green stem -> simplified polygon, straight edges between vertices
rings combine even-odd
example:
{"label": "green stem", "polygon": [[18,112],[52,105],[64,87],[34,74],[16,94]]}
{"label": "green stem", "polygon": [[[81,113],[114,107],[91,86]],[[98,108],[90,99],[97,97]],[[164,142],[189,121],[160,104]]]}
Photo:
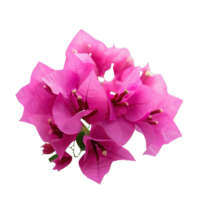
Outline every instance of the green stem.
{"label": "green stem", "polygon": [[72,149],[74,157],[76,158],[81,154],[82,150],[80,148],[80,151],[78,155],[75,155],[75,142],[74,140],[73,145],[74,146],[70,147]]}
{"label": "green stem", "polygon": [[85,132],[86,135],[90,135],[90,132],[88,128],[82,123],[82,131]]}
{"label": "green stem", "polygon": [[52,161],[56,159],[57,157],[58,159],[58,156],[55,152],[54,154],[50,155],[47,159],[48,162],[52,164]]}

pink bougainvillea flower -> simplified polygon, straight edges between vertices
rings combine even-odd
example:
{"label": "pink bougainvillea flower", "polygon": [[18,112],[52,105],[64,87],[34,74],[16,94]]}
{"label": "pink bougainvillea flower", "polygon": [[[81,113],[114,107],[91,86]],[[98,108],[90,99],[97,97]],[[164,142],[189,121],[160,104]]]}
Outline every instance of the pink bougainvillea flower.
{"label": "pink bougainvillea flower", "polygon": [[81,111],[77,110],[74,115],[71,114],[70,109],[73,105],[65,98],[60,94],[59,94],[55,102],[53,110],[53,113],[55,121],[61,131],[67,134],[75,134],[81,130],[82,124],[80,120],[83,118],[81,117],[87,116],[93,112],[95,110],[83,110]]}
{"label": "pink bougainvillea flower", "polygon": [[[109,120],[108,118],[103,121],[103,127],[108,136],[114,140],[117,144],[123,145],[129,140],[133,133],[134,129],[134,125],[136,125],[136,129],[143,134],[146,140],[147,148],[145,154],[152,155],[156,155],[159,151],[163,144],[167,144],[177,138],[181,136],[181,134],[176,125],[173,121],[173,119],[177,112],[182,102],[181,100],[168,94],[163,97],[147,86],[139,86],[135,92],[127,101],[129,105],[124,111],[125,114],[117,117],[115,120]],[[130,108],[134,99],[134,104],[133,104],[135,108]],[[152,96],[156,99],[151,99]],[[147,97],[144,96],[147,95]]]}
{"label": "pink bougainvillea flower", "polygon": [[[161,75],[153,75],[150,71],[149,66],[147,65],[141,77],[141,81],[138,81],[139,75],[139,68],[134,68],[131,72],[121,84],[117,92],[112,98],[116,98],[116,94],[123,94],[122,91],[126,88],[128,88],[127,93],[129,96],[124,95],[124,100],[122,99],[121,105],[127,103],[128,105],[120,110],[120,108],[114,107],[113,108],[113,104],[109,104],[110,118],[108,118],[103,121],[103,125],[104,129],[109,137],[119,144],[123,145],[129,140],[133,133],[135,124],[138,130],[144,134],[147,143],[148,149],[154,145],[159,143],[157,150],[151,155],[156,155],[163,144],[168,144],[170,140],[166,141],[162,138],[163,132],[168,132],[171,141],[181,136],[180,132],[173,121],[173,119],[178,111],[182,102],[183,101],[167,93],[167,88],[165,83]],[[157,121],[153,119],[151,114],[156,114],[162,112],[164,113],[157,115],[162,117]],[[165,127],[163,121],[168,122],[168,131]],[[117,118],[116,119],[112,116],[116,114]],[[147,150],[145,154],[151,151]],[[126,124],[126,128],[122,128]],[[150,146],[150,142],[152,145]],[[123,114],[125,117],[124,119]]]}
{"label": "pink bougainvillea flower", "polygon": [[54,119],[60,130],[67,134],[75,134],[81,130],[82,124],[80,120],[83,118],[85,120],[89,123],[92,124],[102,120],[104,116],[107,111],[107,98],[105,93],[101,85],[98,80],[94,71],[92,71],[88,76],[76,90],[71,91],[68,97],[64,97],[60,94],[57,98],[54,105],[53,110]]}
{"label": "pink bougainvillea flower", "polygon": [[79,78],[79,85],[83,84],[82,83],[93,70],[98,77],[98,73],[99,75],[98,69],[96,65],[92,59],[88,54],[84,53],[75,53],[77,54],[72,54],[72,55],[65,64],[64,69],[69,70],[77,74]]}
{"label": "pink bougainvillea flower", "polygon": [[162,96],[154,90],[147,86],[143,85],[140,79],[140,68],[136,67],[126,78],[122,83],[117,92],[113,95],[108,96],[109,98],[109,113],[108,111],[109,116],[103,122],[103,126],[105,131],[110,138],[120,145],[123,145],[129,140],[133,133],[135,128],[135,122],[141,119],[150,113],[157,103],[161,100]]}
{"label": "pink bougainvillea flower", "polygon": [[49,115],[34,115],[34,116],[30,118],[30,122],[35,126],[38,131],[39,134],[43,141],[49,143],[53,148],[56,152],[60,159],[61,159],[65,151],[71,143],[71,142],[75,140],[78,133],[74,135],[69,135],[65,134],[61,131],[59,129],[55,123],[53,117]]}
{"label": "pink bougainvillea flower", "polygon": [[98,76],[103,77],[106,70],[110,69],[112,62],[114,65],[114,70],[115,74],[120,74],[124,69],[133,65],[133,60],[128,50],[124,48],[120,49],[118,49],[114,46],[110,48],[108,48],[101,42],[95,39],[83,30],[80,30],[74,38],[67,49],[66,54],[66,64],[73,55],[73,54],[80,53],[86,53],[91,56],[91,57],[96,64],[98,71]]}
{"label": "pink bougainvillea flower", "polygon": [[51,89],[53,93],[57,95],[60,93],[64,95],[65,96],[68,94],[70,94],[70,92],[78,87],[79,83],[79,79],[78,75],[70,70],[56,70],[42,78],[42,79]]}
{"label": "pink bougainvillea flower", "polygon": [[72,156],[65,152],[62,158],[60,158],[62,159],[58,158],[52,161],[55,163],[55,167],[52,169],[60,171],[61,170],[66,167],[70,164],[72,160]]}
{"label": "pink bougainvillea flower", "polygon": [[22,118],[19,120],[24,122],[31,123],[30,122],[29,118],[35,114],[47,115],[51,115],[52,113],[52,109],[56,96],[52,93],[50,88],[43,82],[42,78],[48,74],[54,71],[54,70],[41,63],[38,63],[34,70],[33,70],[30,83],[22,88],[20,90],[16,95],[18,100],[24,107],[24,112]]}
{"label": "pink bougainvillea flower", "polygon": [[158,156],[164,145],[168,145],[172,142],[178,139],[183,137],[182,131],[180,129],[178,125],[173,118],[177,117],[180,110],[183,105],[185,100],[179,98],[170,94],[165,95],[160,101],[156,103],[152,109],[154,109],[150,114],[145,116],[142,120],[135,122],[135,132],[141,133],[144,137],[144,141],[145,149],[144,153],[141,155],[145,155],[154,157]]}
{"label": "pink bougainvillea flower", "polygon": [[[83,140],[86,147],[86,151],[85,153],[79,161],[79,165],[84,175],[88,177],[90,179],[100,184],[105,174],[107,174],[113,161],[122,160],[129,160],[133,161],[135,160],[131,154],[125,149],[122,147],[118,145],[110,139],[108,138],[103,129],[102,126],[97,125],[92,128],[92,129],[90,133],[90,136],[84,136]],[[102,139],[99,138],[104,138]]]}
{"label": "pink bougainvillea flower", "polygon": [[[44,77],[52,73],[56,72],[42,63],[38,63],[33,72],[31,76],[31,80],[29,84],[22,88],[16,95],[19,101],[24,107],[24,112],[23,116],[21,120],[32,124],[36,127],[42,140],[51,144],[59,157],[63,157],[62,156],[66,149],[69,145],[76,137],[76,135],[72,136],[63,135],[63,134],[60,130],[55,128],[57,125],[52,125],[54,120],[52,115],[52,111],[56,96],[52,91],[52,90],[43,80]],[[51,85],[53,89],[55,88]]]}
{"label": "pink bougainvillea flower", "polygon": [[54,152],[54,149],[51,144],[47,143],[46,143],[42,146],[43,150],[42,149],[43,153],[44,154],[50,154]]}
{"label": "pink bougainvillea flower", "polygon": [[93,123],[102,119],[107,111],[107,104],[106,95],[99,82],[96,75],[95,70],[96,68],[94,63],[91,59],[87,54],[77,54],[72,56],[64,70],[55,71],[49,74],[42,79],[47,85],[51,88],[52,92],[58,95],[55,102],[53,109],[53,113],[55,121],[58,126],[64,133],[69,134],[75,134],[81,130],[82,124],[80,120],[83,118],[89,123]]}
{"label": "pink bougainvillea flower", "polygon": [[[158,73],[153,73],[150,67],[150,62],[146,62],[146,63],[143,68],[142,66],[140,69],[141,69],[141,73],[140,78],[143,84],[148,86],[153,89],[157,92],[161,94],[161,95],[165,95],[168,94],[169,90],[169,88],[166,80],[162,74]],[[121,77],[117,80],[123,82],[127,77],[135,68],[134,66],[132,67],[130,67],[124,70],[121,76]],[[135,67],[140,67],[138,66],[137,66]]]}

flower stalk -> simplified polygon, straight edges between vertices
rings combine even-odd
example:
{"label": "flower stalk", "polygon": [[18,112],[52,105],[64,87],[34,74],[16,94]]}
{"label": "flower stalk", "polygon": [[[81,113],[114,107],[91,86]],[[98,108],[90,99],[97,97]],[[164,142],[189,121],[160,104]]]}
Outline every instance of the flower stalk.
{"label": "flower stalk", "polygon": [[54,156],[53,154],[53,156],[49,158],[50,163],[51,162],[59,157],[58,156],[56,153]]}

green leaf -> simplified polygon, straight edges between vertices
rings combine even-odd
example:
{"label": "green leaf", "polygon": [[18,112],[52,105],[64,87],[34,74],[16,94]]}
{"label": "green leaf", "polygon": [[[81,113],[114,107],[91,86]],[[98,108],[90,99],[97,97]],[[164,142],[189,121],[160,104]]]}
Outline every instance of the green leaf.
{"label": "green leaf", "polygon": [[85,135],[85,133],[83,132],[79,132],[79,133],[76,138],[76,141],[78,145],[82,152],[83,151],[85,150],[85,144],[83,142],[83,138]]}

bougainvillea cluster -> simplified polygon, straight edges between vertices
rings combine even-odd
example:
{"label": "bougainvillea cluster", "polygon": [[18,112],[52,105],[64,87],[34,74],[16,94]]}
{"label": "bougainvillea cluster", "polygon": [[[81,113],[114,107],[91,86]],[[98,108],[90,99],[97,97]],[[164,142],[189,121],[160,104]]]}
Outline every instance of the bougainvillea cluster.
{"label": "bougainvillea cluster", "polygon": [[[34,125],[44,143],[42,147],[43,154],[54,154],[48,159],[55,164],[54,170],[60,170],[68,166],[72,160],[72,156],[76,157],[74,150],[75,141],[80,148],[80,152],[84,152],[79,161],[79,165],[84,175],[100,184],[104,176],[108,172],[113,161],[122,160],[126,160],[135,161],[134,157],[123,146],[128,142],[135,130],[139,131],[143,134],[146,141],[146,151],[143,153],[155,157],[163,145],[169,143],[182,135],[173,120],[182,102],[182,100],[167,93],[167,87],[165,82],[161,75],[156,74],[152,74],[148,65],[142,68],[135,66],[132,58],[128,50],[124,48],[119,49],[114,46],[110,48],[106,47],[103,43],[95,39],[81,29],[74,38],[67,49],[66,54],[66,61],[62,70],[54,70],[44,64],[39,62],[32,73],[30,83],[22,88],[17,94],[17,99],[24,107],[23,115],[20,121],[26,122]],[[105,72],[111,68],[113,64],[114,76],[112,81],[99,81],[99,77],[104,78]],[[91,126],[87,127],[85,122]]]}

